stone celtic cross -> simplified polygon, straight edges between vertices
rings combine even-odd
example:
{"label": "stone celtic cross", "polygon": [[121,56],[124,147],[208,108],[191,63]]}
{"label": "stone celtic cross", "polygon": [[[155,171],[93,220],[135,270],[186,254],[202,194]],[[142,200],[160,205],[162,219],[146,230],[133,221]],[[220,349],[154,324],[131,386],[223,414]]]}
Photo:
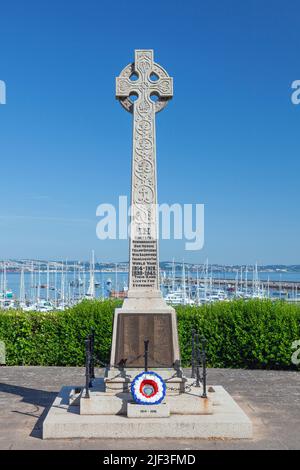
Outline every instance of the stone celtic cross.
{"label": "stone celtic cross", "polygon": [[149,291],[159,291],[159,275],[157,215],[156,152],[155,125],[155,114],[164,108],[173,95],[173,80],[162,67],[154,62],[153,50],[135,50],[135,59],[134,63],[127,65],[116,79],[116,97],[124,108],[133,114],[133,145],[132,168],[131,207],[130,243],[129,284],[129,296],[134,296],[134,292]]}

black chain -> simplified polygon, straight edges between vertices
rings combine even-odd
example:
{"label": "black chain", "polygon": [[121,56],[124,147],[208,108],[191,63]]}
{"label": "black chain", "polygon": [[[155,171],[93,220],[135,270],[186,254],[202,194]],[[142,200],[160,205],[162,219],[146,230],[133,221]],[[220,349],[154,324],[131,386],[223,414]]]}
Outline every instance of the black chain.
{"label": "black chain", "polygon": [[[192,345],[192,365],[191,378],[197,378],[192,384],[185,384],[185,392],[191,392],[193,386],[198,388],[202,386],[203,391],[201,397],[203,398],[207,398],[206,387],[206,352],[205,350],[206,340],[203,336],[202,339],[193,328],[191,341]],[[96,364],[103,367],[108,368],[109,364],[104,363],[97,357],[95,357],[94,349],[95,335],[95,330],[91,328],[91,332],[85,341],[86,359],[86,383],[85,388],[86,390],[85,397],[89,399],[89,388],[92,387],[92,383],[95,378],[94,368]],[[148,352],[149,341],[147,339],[144,343],[145,352],[132,359],[129,363],[131,363],[143,357],[145,361],[143,366],[147,373],[148,367],[149,350]],[[181,365],[179,361],[177,361],[173,365],[179,372],[181,369]],[[178,392],[178,388],[170,387],[166,382],[167,390]],[[165,367],[165,365],[159,363],[152,358],[157,365],[156,367]],[[107,389],[115,390],[114,389],[106,385]],[[122,362],[125,367],[127,359]],[[202,364],[202,374],[201,376],[200,369]]]}

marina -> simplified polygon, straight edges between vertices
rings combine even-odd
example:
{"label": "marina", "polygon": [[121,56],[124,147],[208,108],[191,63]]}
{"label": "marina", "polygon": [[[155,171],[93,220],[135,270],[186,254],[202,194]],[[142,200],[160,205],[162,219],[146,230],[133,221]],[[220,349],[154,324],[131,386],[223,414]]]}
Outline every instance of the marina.
{"label": "marina", "polygon": [[[46,312],[54,310],[63,310],[76,304],[85,299],[91,299],[126,298],[128,288],[128,272],[124,263],[119,266],[117,262],[113,268],[99,268],[99,264],[95,263],[95,255],[92,251],[90,262],[86,263],[76,262],[72,264],[65,262],[32,262],[18,270],[9,271],[7,262],[1,261],[0,266],[0,309],[21,309],[25,311],[37,311]],[[290,302],[300,302],[300,273],[294,272],[272,272],[260,271],[257,265],[246,267],[229,271],[213,270],[207,262],[194,268],[184,263],[178,264],[173,261],[170,269],[160,269],[160,286],[163,296],[169,305],[194,305],[207,304],[218,301],[229,301],[234,299],[267,298],[274,300],[280,299]]]}

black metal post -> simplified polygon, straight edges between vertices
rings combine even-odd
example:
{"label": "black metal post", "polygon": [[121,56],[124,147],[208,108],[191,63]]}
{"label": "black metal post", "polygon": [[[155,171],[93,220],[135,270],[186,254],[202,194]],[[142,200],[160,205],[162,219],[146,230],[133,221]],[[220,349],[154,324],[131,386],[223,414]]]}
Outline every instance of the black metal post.
{"label": "black metal post", "polygon": [[91,379],[95,379],[94,366],[94,348],[95,332],[94,328],[91,329],[90,340],[90,377]]}
{"label": "black metal post", "polygon": [[145,340],[144,343],[144,369],[146,373],[148,370],[148,356],[149,340]]}
{"label": "black metal post", "polygon": [[196,359],[196,387],[200,387],[201,383],[200,376],[200,359],[201,361],[200,354],[200,349],[199,338],[199,334],[196,334],[195,337],[195,341]]}
{"label": "black metal post", "polygon": [[191,378],[195,378],[195,331],[196,330],[192,329],[192,345],[191,360],[191,364],[192,368],[191,373]]}
{"label": "black metal post", "polygon": [[205,348],[206,344],[206,340],[203,336],[201,340],[202,346],[202,369],[203,367],[202,375],[202,379],[203,389],[202,398],[207,398],[206,387],[206,352]]}
{"label": "black metal post", "polygon": [[86,371],[85,373],[86,381],[85,390],[86,388],[85,398],[89,398],[90,397],[89,393],[90,379],[90,339],[88,335],[88,338],[85,342],[86,362]]}

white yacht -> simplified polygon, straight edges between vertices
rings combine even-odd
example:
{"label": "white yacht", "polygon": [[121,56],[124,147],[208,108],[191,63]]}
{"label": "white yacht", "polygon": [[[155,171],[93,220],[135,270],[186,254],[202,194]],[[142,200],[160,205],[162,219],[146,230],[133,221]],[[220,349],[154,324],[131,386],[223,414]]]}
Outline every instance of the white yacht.
{"label": "white yacht", "polygon": [[166,303],[174,305],[193,305],[195,304],[194,300],[190,299],[183,291],[177,290],[179,291],[170,291],[165,297],[165,299]]}
{"label": "white yacht", "polygon": [[10,309],[15,308],[15,303],[14,299],[10,298],[1,297],[0,300],[0,309],[4,309],[6,310]]}
{"label": "white yacht", "polygon": [[55,309],[52,303],[51,302],[44,299],[42,299],[37,302],[27,307],[24,307],[23,310],[26,311],[30,311],[49,312]]}

